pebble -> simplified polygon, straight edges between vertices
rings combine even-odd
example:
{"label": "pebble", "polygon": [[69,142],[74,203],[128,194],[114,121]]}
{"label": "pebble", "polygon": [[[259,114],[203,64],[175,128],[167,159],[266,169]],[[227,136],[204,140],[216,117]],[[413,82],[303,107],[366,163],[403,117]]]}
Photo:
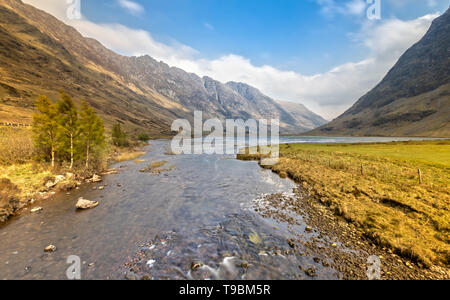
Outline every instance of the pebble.
{"label": "pebble", "polygon": [[315,277],[316,275],[316,271],[314,267],[312,267],[304,271],[306,275],[310,276],[311,277]]}
{"label": "pebble", "polygon": [[44,209],[41,207],[37,207],[32,209],[31,208],[31,213],[34,213],[42,211]]}
{"label": "pebble", "polygon": [[125,275],[125,279],[128,280],[133,281],[137,280],[137,276],[134,274],[130,272],[129,272]]}
{"label": "pebble", "polygon": [[295,248],[295,240],[293,239],[288,239],[287,241],[288,245],[292,248]]}
{"label": "pebble", "polygon": [[261,256],[268,256],[268,254],[264,251],[260,251],[259,254]]}
{"label": "pebble", "polygon": [[148,263],[146,263],[151,269],[153,266],[156,262],[156,261],[152,259],[146,262]]}
{"label": "pebble", "polygon": [[194,271],[195,271],[202,267],[204,265],[201,263],[194,263],[194,261],[191,265],[191,270]]}

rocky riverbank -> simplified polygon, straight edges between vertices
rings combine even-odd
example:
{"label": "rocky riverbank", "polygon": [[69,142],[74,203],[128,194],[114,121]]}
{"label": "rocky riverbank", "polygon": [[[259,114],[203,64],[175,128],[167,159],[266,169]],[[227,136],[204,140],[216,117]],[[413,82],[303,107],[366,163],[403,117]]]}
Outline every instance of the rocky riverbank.
{"label": "rocky riverbank", "polygon": [[[291,223],[293,213],[307,215],[311,224],[319,235],[333,236],[338,242],[330,247],[318,246],[308,243],[312,248],[323,247],[319,248],[324,255],[335,257],[335,267],[344,273],[347,279],[366,279],[367,258],[372,255],[378,256],[382,261],[382,279],[450,279],[450,273],[445,261],[449,254],[449,245],[445,238],[448,210],[448,191],[442,182],[447,182],[445,168],[436,159],[443,158],[435,154],[447,147],[449,142],[425,142],[417,143],[358,145],[282,145],[280,162],[270,168],[284,178],[289,177],[301,185],[296,192],[298,198],[287,201],[275,196],[267,199],[262,207],[256,207],[259,213],[267,217],[276,217]],[[362,255],[340,255],[336,252],[341,245],[361,253]],[[249,155],[241,154],[238,158],[242,160],[259,160],[258,155]],[[427,179],[421,178],[421,185],[417,184],[417,168],[427,175]],[[291,214],[283,213],[287,207]],[[372,153],[380,153],[381,158]]]}
{"label": "rocky riverbank", "polygon": [[[434,266],[427,268],[423,265],[400,256],[388,248],[379,246],[366,236],[362,230],[338,216],[311,196],[304,187],[299,187],[294,190],[295,197],[286,197],[279,194],[267,196],[254,204],[254,209],[262,216],[266,218],[273,218],[281,222],[285,222],[289,224],[295,224],[295,215],[302,215],[308,224],[304,231],[299,234],[297,238],[288,241],[295,250],[302,249],[304,255],[315,255],[314,260],[330,266],[341,273],[341,279],[350,280],[367,280],[368,258],[372,256],[378,257],[381,262],[381,280],[446,280],[450,279],[450,274],[448,269],[442,267]],[[309,240],[305,240],[306,234],[315,236]]]}
{"label": "rocky riverbank", "polygon": [[[280,194],[266,195],[253,201],[251,209],[264,219],[275,220],[274,227],[266,228],[250,214],[228,216],[220,225],[203,228],[194,237],[177,232],[170,232],[142,245],[136,255],[121,268],[124,278],[130,280],[176,279],[181,280],[231,279],[271,280],[284,279],[298,280],[321,279],[368,280],[368,269],[372,263],[368,258],[375,257],[380,260],[380,280],[450,280],[448,269],[434,266],[427,268],[402,257],[387,248],[380,247],[367,238],[361,230],[337,216],[306,193],[303,187],[297,187],[292,195]],[[281,228],[288,229],[288,233]]]}
{"label": "rocky riverbank", "polygon": [[[102,181],[101,176],[96,174],[87,176],[76,175],[72,173],[67,173],[63,175],[49,176],[44,177],[40,188],[36,187],[34,191],[30,190],[25,193],[16,185],[12,183],[9,179],[0,179],[0,198],[1,202],[0,213],[0,223],[5,222],[11,217],[19,214],[23,211],[30,209],[31,213],[36,213],[41,210],[37,205],[42,201],[49,199],[59,193],[68,193],[75,189],[79,189],[81,185],[91,183],[97,183]],[[107,170],[101,174],[103,175],[107,175],[118,171],[115,170]],[[34,209],[30,207],[35,206]]]}
{"label": "rocky riverbank", "polygon": [[[58,193],[68,193],[72,190],[80,188],[82,184],[101,182],[101,176],[117,173],[117,170],[111,169],[103,169],[95,171],[64,172],[60,170],[58,173],[49,167],[35,162],[29,162],[21,164],[15,164],[8,166],[0,166],[0,207],[0,224],[7,221],[11,217],[42,201],[49,199]],[[111,152],[107,160],[109,164],[131,160],[135,159],[146,154],[142,149],[143,144],[138,147],[118,148]]]}

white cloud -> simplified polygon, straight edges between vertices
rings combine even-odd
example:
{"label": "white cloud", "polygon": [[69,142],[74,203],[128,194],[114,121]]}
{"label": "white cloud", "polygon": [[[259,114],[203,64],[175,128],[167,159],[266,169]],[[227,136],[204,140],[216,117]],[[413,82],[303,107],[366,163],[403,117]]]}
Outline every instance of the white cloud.
{"label": "white cloud", "polygon": [[117,3],[123,8],[129,11],[130,13],[135,14],[140,14],[144,12],[145,10],[143,6],[138,3],[128,0],[117,0]]}
{"label": "white cloud", "polygon": [[169,44],[156,41],[149,32],[130,28],[119,24],[97,24],[85,19],[72,21],[65,18],[65,5],[45,5],[51,2],[61,4],[56,0],[24,0],[49,12],[78,29],[83,35],[97,39],[109,48],[126,55],[135,55],[148,54],[171,65],[202,76],[209,76],[223,82],[232,81],[241,81],[257,87],[264,93],[276,99],[284,100],[302,103],[328,118],[334,118],[350,107],[356,101],[378,83],[395,63],[404,51],[421,38],[430,26],[431,22],[438,15],[429,15],[410,21],[403,21],[396,19],[385,20],[376,23],[365,21],[360,32],[352,36],[354,42],[364,45],[367,49],[367,56],[364,60],[357,62],[350,62],[336,67],[327,72],[310,76],[306,76],[294,71],[285,71],[269,66],[256,66],[248,59],[239,55],[230,54],[211,60],[201,58],[200,53],[188,46],[174,42]]}

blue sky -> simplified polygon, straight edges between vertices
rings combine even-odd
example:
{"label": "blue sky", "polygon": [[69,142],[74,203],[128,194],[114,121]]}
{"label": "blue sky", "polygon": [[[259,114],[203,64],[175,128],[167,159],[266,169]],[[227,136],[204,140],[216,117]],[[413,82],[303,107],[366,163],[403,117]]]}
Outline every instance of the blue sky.
{"label": "blue sky", "polygon": [[[133,1],[143,7],[141,12],[126,11],[117,1],[83,1],[83,14],[95,22],[117,22],[135,28],[144,28],[153,34],[156,39],[163,41],[174,39],[197,50],[205,57],[212,59],[230,52],[250,59],[257,66],[268,64],[284,70],[292,70],[308,74],[313,74],[326,71],[333,67],[349,61],[356,61],[364,58],[366,48],[352,41],[350,33],[358,31],[361,24],[361,19],[365,17],[365,12],[361,15],[326,12],[320,2],[313,0],[284,0],[280,1],[254,0],[158,0]],[[392,1],[382,1],[382,18],[390,18],[395,16],[401,19],[408,20],[439,11],[444,11],[449,6],[449,1],[437,1],[432,6],[425,0],[409,1],[396,0],[397,4]],[[340,0],[337,4],[348,2]]]}
{"label": "blue sky", "polygon": [[433,19],[448,9],[450,0],[381,0],[381,20],[369,20],[366,13],[368,0],[149,0],[81,0],[82,20],[67,19],[67,0],[22,0],[48,12],[80,31],[83,35],[97,39],[107,47],[123,55],[149,55],[168,64],[202,76],[209,76],[221,81],[241,81],[254,86],[274,99],[302,103],[330,120],[347,109],[380,81],[403,53],[426,33]]}

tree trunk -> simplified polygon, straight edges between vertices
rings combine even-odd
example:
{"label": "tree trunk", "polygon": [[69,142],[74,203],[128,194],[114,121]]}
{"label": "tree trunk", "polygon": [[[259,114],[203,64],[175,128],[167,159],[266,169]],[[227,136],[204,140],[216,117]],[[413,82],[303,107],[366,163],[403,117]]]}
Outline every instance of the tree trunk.
{"label": "tree trunk", "polygon": [[86,148],[86,168],[89,168],[89,155],[90,145],[88,144]]}
{"label": "tree trunk", "polygon": [[70,140],[70,145],[71,143],[70,148],[71,146],[70,153],[71,157],[70,170],[72,170],[74,161],[74,157],[73,142],[73,135],[71,135]]}
{"label": "tree trunk", "polygon": [[55,153],[54,146],[52,143],[51,150],[51,165],[53,169],[55,165]]}

